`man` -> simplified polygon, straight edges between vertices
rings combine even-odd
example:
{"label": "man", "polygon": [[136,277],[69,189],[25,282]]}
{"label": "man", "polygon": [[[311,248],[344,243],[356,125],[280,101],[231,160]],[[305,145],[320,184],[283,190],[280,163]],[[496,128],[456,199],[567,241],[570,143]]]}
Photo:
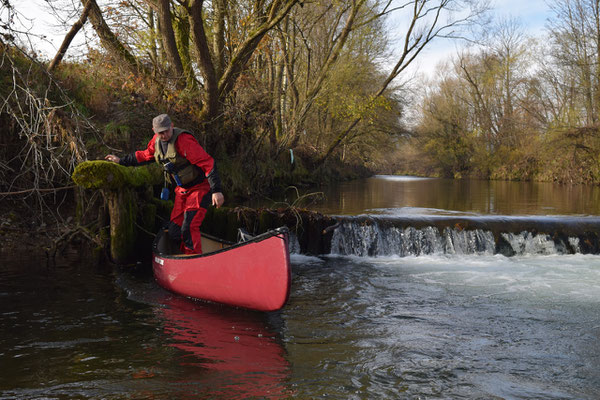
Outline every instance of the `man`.
{"label": "man", "polygon": [[122,158],[109,154],[104,159],[126,166],[134,166],[150,162],[154,160],[164,167],[166,180],[176,182],[174,206],[170,218],[169,234],[172,239],[180,243],[181,250],[186,254],[202,254],[201,243],[200,226],[211,203],[218,208],[224,203],[220,179],[216,169],[214,159],[203,149],[190,132],[174,127],[168,114],[161,114],[154,118],[152,125],[154,136],[149,142],[146,149],[128,154]]}

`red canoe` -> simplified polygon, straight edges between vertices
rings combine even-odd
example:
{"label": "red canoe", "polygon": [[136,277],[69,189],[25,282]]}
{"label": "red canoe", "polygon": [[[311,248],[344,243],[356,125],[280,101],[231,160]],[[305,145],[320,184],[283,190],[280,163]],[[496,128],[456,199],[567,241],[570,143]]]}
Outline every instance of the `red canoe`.
{"label": "red canoe", "polygon": [[288,229],[284,227],[261,234],[241,243],[232,243],[203,234],[202,241],[203,255],[194,255],[168,254],[168,235],[161,229],[153,244],[153,270],[155,278],[159,284],[168,290],[184,296],[240,307],[262,311],[272,311],[280,309],[287,301],[290,291],[291,275],[288,246]]}

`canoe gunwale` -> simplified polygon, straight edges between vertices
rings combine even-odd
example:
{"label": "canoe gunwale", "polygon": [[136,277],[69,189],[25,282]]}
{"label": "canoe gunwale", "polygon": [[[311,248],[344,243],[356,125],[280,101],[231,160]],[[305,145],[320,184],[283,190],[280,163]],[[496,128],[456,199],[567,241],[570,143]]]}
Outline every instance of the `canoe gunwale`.
{"label": "canoe gunwale", "polygon": [[169,259],[190,260],[207,257],[239,248],[251,244],[260,242],[268,239],[272,237],[278,237],[284,240],[290,229],[286,226],[282,226],[265,232],[245,241],[236,243],[225,240],[208,234],[202,233],[202,236],[217,242],[229,246],[218,250],[206,253],[190,255],[180,254],[166,254],[158,251],[158,242],[165,231],[161,229],[156,236],[153,242],[152,249],[154,255],[162,258]]}

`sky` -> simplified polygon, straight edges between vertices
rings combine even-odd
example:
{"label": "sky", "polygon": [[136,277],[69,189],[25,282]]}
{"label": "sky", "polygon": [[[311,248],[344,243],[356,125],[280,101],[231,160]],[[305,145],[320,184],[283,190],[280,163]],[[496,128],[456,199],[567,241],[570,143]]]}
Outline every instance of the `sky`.
{"label": "sky", "polygon": [[[491,0],[492,15],[495,19],[514,18],[519,20],[526,34],[537,36],[542,34],[547,20],[551,14],[550,9],[545,0]],[[36,47],[40,49],[45,57],[52,58],[69,28],[58,27],[50,14],[44,11],[47,7],[44,0],[14,0],[10,2],[27,17],[31,19],[30,23],[35,32],[47,35],[49,43],[43,42],[36,43]],[[440,62],[449,58],[456,53],[463,43],[445,39],[440,39],[431,43],[411,66],[410,70],[431,76]],[[397,26],[401,23],[392,16],[389,21],[390,26]],[[67,56],[76,51],[76,48],[70,48]]]}
{"label": "sky", "polygon": [[[546,23],[548,19],[552,14],[550,8],[547,4],[547,0],[493,0],[490,2],[492,18],[496,20],[509,19],[516,19],[521,25],[525,34],[534,37],[542,35],[544,32]],[[425,48],[408,70],[414,72],[430,77],[435,74],[436,67],[442,62],[451,58],[461,47],[465,45],[465,41],[459,41],[439,38],[441,39],[432,42],[430,46]],[[390,25],[394,24],[393,18],[391,18]]]}

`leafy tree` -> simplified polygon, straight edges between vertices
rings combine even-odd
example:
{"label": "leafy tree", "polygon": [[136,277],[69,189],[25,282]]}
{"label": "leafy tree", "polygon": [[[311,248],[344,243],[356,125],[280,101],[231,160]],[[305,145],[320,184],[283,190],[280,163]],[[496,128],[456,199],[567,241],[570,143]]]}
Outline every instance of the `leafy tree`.
{"label": "leafy tree", "polygon": [[475,143],[473,139],[477,130],[473,118],[473,113],[469,103],[467,94],[461,81],[454,77],[447,77],[439,83],[438,88],[427,94],[424,101],[421,120],[416,130],[417,140],[423,150],[444,177],[458,177],[469,173],[472,167],[471,162],[475,152]]}

